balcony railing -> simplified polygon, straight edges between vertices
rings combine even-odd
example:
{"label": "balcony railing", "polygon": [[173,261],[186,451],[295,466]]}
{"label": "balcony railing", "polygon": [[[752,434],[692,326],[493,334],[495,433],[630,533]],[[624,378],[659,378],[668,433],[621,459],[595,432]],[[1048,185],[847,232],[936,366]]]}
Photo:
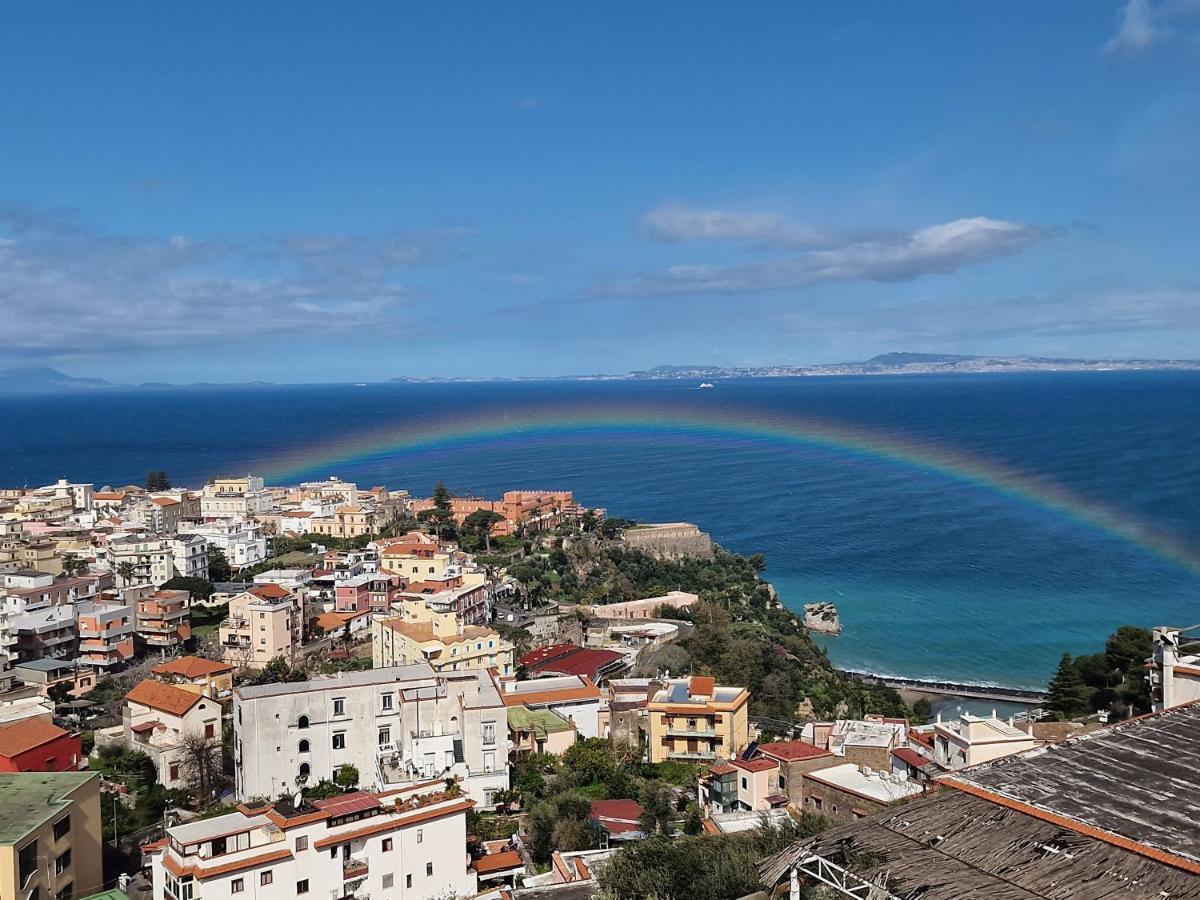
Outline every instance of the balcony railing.
{"label": "balcony railing", "polygon": [[714,729],[693,729],[677,727],[668,727],[667,732],[668,736],[691,737],[709,739],[715,738],[718,735]]}
{"label": "balcony railing", "polygon": [[348,881],[367,877],[369,870],[367,861],[353,858],[343,862],[343,880]]}
{"label": "balcony railing", "polygon": [[680,752],[668,750],[667,755],[669,759],[690,760],[713,760],[718,755],[714,752],[706,752],[702,751],[696,752]]}

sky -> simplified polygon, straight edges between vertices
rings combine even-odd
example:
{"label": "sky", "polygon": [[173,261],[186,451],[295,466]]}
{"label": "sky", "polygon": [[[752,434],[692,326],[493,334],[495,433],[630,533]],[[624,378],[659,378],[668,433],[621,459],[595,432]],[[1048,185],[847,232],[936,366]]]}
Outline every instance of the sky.
{"label": "sky", "polygon": [[527,376],[626,371],[663,364],[766,365],[852,361],[891,351],[1109,357],[1200,358],[1200,0],[1062,0],[989,4],[614,2],[394,3],[278,2],[181,4],[47,2],[9,7],[0,34],[0,367],[50,365],[70,374],[122,381],[374,381],[400,376]]}

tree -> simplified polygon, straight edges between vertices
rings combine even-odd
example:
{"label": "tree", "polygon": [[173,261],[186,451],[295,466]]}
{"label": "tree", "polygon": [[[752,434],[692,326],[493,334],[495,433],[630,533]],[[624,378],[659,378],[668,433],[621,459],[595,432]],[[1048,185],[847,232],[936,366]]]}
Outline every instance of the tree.
{"label": "tree", "polygon": [[491,549],[490,539],[493,528],[505,519],[502,515],[492,510],[479,509],[473,512],[466,517],[463,524],[464,528],[477,534],[484,541],[485,552],[490,553]]}
{"label": "tree", "polygon": [[181,772],[195,798],[200,801],[206,801],[212,798],[223,784],[224,780],[222,761],[222,744],[218,737],[208,737],[198,732],[187,732],[183,737],[181,745]]}
{"label": "tree", "polygon": [[164,491],[171,489],[171,483],[167,473],[162,470],[152,470],[147,473],[145,484],[146,490],[151,491]]}
{"label": "tree", "polygon": [[644,811],[639,823],[645,834],[670,834],[672,821],[675,813],[671,801],[672,790],[661,782],[651,781],[645,784],[642,791],[640,801]]}
{"label": "tree", "polygon": [[208,573],[210,582],[228,582],[232,575],[232,570],[224,553],[220,548],[210,545],[208,549]]}
{"label": "tree", "polygon": [[922,697],[913,703],[912,710],[912,717],[914,721],[919,724],[925,724],[930,722],[933,718],[932,704],[928,698]]}
{"label": "tree", "polygon": [[1060,719],[1069,719],[1085,713],[1088,708],[1086,686],[1074,661],[1069,653],[1063,653],[1055,675],[1048,686],[1048,693],[1043,705]]}
{"label": "tree", "polygon": [[121,580],[123,586],[129,586],[135,576],[136,568],[134,564],[129,561],[122,561],[116,567],[116,571]]}
{"label": "tree", "polygon": [[417,518],[419,522],[429,527],[432,534],[440,538],[452,538],[455,533],[455,524],[451,513],[436,507],[419,511]]}
{"label": "tree", "polygon": [[163,590],[187,590],[192,601],[200,600],[207,601],[215,591],[213,584],[208,580],[203,578],[178,576],[169,580],[162,585]]}
{"label": "tree", "polygon": [[351,789],[358,785],[360,776],[357,767],[350,765],[343,765],[338,768],[334,775],[334,783],[345,789]]}
{"label": "tree", "polygon": [[306,679],[306,673],[301,669],[291,667],[285,658],[281,656],[277,656],[270,659],[262,669],[251,673],[245,678],[244,683],[248,685],[261,685],[298,682]]}
{"label": "tree", "polygon": [[58,682],[51,685],[47,690],[47,697],[56,705],[68,702],[71,698],[71,685],[65,682]]}
{"label": "tree", "polygon": [[452,503],[453,495],[447,488],[443,481],[439,480],[435,486],[432,496],[433,507],[445,513],[452,513]]}
{"label": "tree", "polygon": [[63,574],[69,577],[81,574],[88,569],[88,562],[81,557],[71,555],[67,555],[62,558],[61,564]]}

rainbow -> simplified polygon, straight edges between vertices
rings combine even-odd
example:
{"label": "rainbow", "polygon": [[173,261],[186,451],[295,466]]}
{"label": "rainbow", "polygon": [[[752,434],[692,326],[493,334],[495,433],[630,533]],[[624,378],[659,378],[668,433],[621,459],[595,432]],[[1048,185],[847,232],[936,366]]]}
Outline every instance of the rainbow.
{"label": "rainbow", "polygon": [[288,483],[323,474],[343,465],[363,465],[423,453],[474,446],[513,445],[538,441],[603,440],[639,435],[691,441],[762,444],[820,449],[844,458],[881,462],[958,482],[1088,526],[1200,575],[1200,553],[1182,540],[1139,521],[1121,511],[1076,494],[1052,482],[935,444],[898,435],[800,417],[734,410],[654,406],[588,405],[584,410],[579,404],[514,408],[497,413],[427,419],[407,426],[367,433],[289,453],[265,463],[266,474],[274,483]]}

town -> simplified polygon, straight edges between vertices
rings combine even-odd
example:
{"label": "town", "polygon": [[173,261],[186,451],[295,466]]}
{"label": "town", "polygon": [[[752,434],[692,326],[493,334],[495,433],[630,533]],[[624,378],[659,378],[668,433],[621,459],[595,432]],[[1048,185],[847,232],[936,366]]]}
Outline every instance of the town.
{"label": "town", "polygon": [[927,699],[908,705],[897,690],[838,672],[759,575],[764,561],[727,553],[691,522],[636,523],[581,504],[569,490],[508,490],[498,499],[454,495],[440,483],[429,498],[335,478],[277,487],[254,475],[215,478],[197,489],[173,487],[166,471],[151,471],[143,484],[116,486],[69,482],[0,491],[0,899],[215,900],[444,898],[845,897],[1200,897],[1200,841],[1193,823],[1200,791],[1200,658],[1186,628],[1120,629],[1098,657],[1065,658],[1041,704],[1025,715],[933,713]]}

